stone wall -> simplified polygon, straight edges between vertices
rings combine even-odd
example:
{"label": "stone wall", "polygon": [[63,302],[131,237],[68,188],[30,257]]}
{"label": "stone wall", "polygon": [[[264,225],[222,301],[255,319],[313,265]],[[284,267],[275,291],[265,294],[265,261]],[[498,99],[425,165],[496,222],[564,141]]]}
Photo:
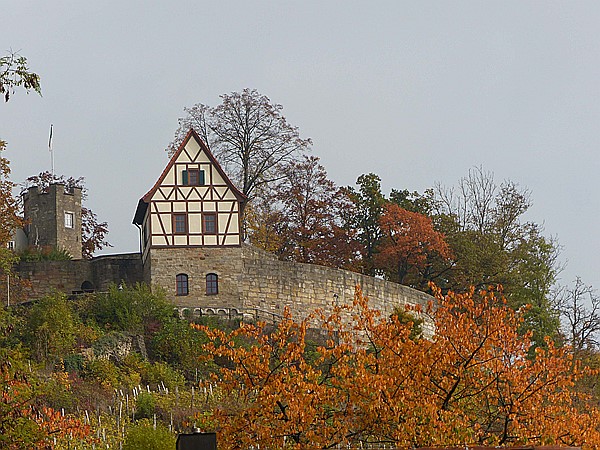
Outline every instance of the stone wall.
{"label": "stone wall", "polygon": [[[247,245],[243,247],[244,292],[245,294],[243,308],[255,309],[281,315],[287,306],[294,317],[301,317],[317,309],[330,310],[333,306],[353,303],[356,285],[360,285],[364,295],[368,297],[371,306],[387,314],[391,313],[398,305],[418,305],[425,308],[432,297],[420,291],[401,285],[376,278],[344,270],[309,264],[304,264],[278,260],[273,255],[254,247]],[[425,327],[429,329],[431,324],[426,322]]]}
{"label": "stone wall", "polygon": [[[243,303],[242,262],[242,252],[240,247],[226,247],[216,248],[205,247],[203,248],[176,248],[152,249],[146,261],[145,271],[149,273],[152,284],[164,288],[168,299],[180,308],[230,307],[240,307]],[[188,275],[189,294],[185,296],[176,296],[176,274],[184,274]],[[210,272],[218,275],[218,294],[212,295],[206,295],[206,276]]]}
{"label": "stone wall", "polygon": [[21,262],[16,265],[15,270],[18,276],[22,279],[28,280],[30,285],[26,290],[27,296],[29,300],[38,299],[55,291],[69,293],[81,290],[82,284],[86,281],[91,281],[92,278],[90,261],[84,260],[74,260],[70,261],[47,261]]}
{"label": "stone wall", "polygon": [[[187,310],[193,313],[249,314],[266,319],[281,316],[286,306],[295,317],[303,317],[317,309],[329,310],[336,305],[352,304],[355,287],[360,285],[365,295],[369,298],[371,306],[387,314],[391,313],[396,306],[409,304],[425,306],[432,298],[425,293],[394,283],[344,270],[315,265],[281,261],[271,254],[249,245],[238,247],[216,248],[174,248],[152,249],[143,267],[139,253],[98,257],[91,260],[24,262],[17,265],[16,270],[20,276],[31,281],[30,299],[36,299],[55,290],[70,293],[85,290],[85,282],[95,290],[105,291],[110,284],[124,282],[129,285],[146,280],[151,280],[153,285],[162,287],[170,301],[182,311]],[[188,274],[189,295],[176,296],[176,274]],[[206,276],[210,272],[218,275],[218,294],[206,295]]]}
{"label": "stone wall", "polygon": [[96,290],[102,291],[106,291],[111,284],[116,284],[123,283],[130,286],[143,282],[142,263],[139,253],[131,253],[129,254],[123,254],[100,256],[96,257],[91,260],[92,272],[92,281]]}
{"label": "stone wall", "polygon": [[118,284],[122,282],[131,285],[142,281],[142,266],[139,253],[103,256],[88,260],[52,261],[19,262],[15,267],[15,271],[20,278],[28,280],[30,286],[26,289],[27,297],[31,300],[37,299],[57,291],[69,294],[89,289],[99,291],[107,290],[111,283]]}
{"label": "stone wall", "polygon": [[[266,319],[281,316],[287,306],[294,317],[303,317],[316,309],[331,310],[334,305],[352,304],[356,285],[360,285],[373,307],[389,314],[396,306],[408,304],[426,306],[432,298],[425,293],[394,283],[344,270],[315,265],[281,261],[271,254],[249,245],[240,247],[226,248],[186,248],[152,249],[144,269],[148,272],[153,285],[158,285],[165,289],[168,299],[183,312],[225,314],[248,314]],[[208,273],[217,273],[219,281],[219,294],[206,296],[205,278]],[[188,274],[189,294],[184,296],[176,296],[176,275],[181,273]]]}

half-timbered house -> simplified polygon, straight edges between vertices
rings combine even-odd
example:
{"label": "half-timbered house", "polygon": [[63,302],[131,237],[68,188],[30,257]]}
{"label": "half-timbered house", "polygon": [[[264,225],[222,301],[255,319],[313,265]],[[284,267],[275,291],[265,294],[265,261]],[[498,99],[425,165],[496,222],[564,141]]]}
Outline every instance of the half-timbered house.
{"label": "half-timbered house", "polygon": [[246,198],[232,183],[206,145],[191,129],[154,185],[139,201],[133,222],[140,230],[141,254],[146,282],[162,286],[175,304],[193,307],[213,306],[238,303],[240,299],[241,253],[241,212]]}

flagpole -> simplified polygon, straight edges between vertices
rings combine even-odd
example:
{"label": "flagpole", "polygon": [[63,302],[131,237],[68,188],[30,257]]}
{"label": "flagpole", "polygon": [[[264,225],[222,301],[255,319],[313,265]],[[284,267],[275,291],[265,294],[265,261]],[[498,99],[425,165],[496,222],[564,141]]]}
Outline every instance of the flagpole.
{"label": "flagpole", "polygon": [[48,144],[49,150],[51,157],[51,171],[53,177],[54,175],[54,154],[52,148],[52,142],[53,128],[53,124],[51,124],[50,129],[49,140]]}

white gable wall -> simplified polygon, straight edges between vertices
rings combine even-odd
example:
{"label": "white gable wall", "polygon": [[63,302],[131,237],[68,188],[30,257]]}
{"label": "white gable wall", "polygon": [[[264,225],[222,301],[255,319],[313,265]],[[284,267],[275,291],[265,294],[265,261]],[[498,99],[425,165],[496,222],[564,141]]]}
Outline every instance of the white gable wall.
{"label": "white gable wall", "polygon": [[[174,247],[229,246],[237,246],[241,245],[240,226],[240,202],[233,190],[229,181],[220,174],[217,167],[196,140],[192,137],[171,164],[159,184],[153,191],[144,222],[149,230],[149,239],[143,249],[144,261],[147,256],[147,247],[151,246],[155,248]],[[204,185],[194,186],[185,183],[184,171],[197,170],[204,172]],[[185,231],[175,229],[176,215],[180,216],[179,220],[185,220]],[[216,225],[216,232],[207,231],[207,221]]]}

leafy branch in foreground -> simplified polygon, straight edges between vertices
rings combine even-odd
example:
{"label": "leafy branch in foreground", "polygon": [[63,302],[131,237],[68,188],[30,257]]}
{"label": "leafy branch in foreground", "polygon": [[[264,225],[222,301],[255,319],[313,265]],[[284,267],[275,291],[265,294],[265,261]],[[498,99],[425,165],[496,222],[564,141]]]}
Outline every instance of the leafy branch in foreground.
{"label": "leafy branch in foreground", "polygon": [[14,94],[16,87],[22,87],[27,91],[33,90],[41,95],[41,88],[39,75],[29,70],[27,59],[16,52],[10,51],[6,56],[0,57],[0,94],[3,95],[5,102],[9,101],[11,95]]}

